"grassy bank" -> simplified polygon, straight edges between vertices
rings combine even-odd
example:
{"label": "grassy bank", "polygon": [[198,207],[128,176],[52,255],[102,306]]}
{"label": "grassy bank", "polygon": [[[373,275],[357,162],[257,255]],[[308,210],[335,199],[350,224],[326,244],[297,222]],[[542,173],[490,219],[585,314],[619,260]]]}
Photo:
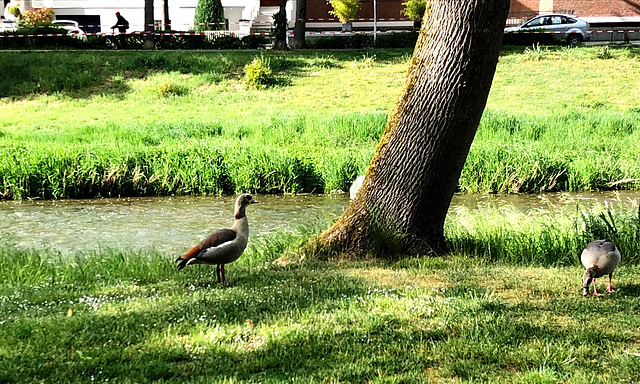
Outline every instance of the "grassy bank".
{"label": "grassy bank", "polygon": [[[362,52],[299,51],[282,54],[271,52],[184,52],[2,53],[0,88],[0,195],[6,198],[50,198],[187,194],[215,194],[245,191],[265,193],[345,190],[356,175],[364,172],[401,86],[411,51],[404,50],[379,50]],[[640,70],[639,49],[630,47],[610,49],[578,47],[534,50],[510,49],[503,50],[486,111],[460,182],[460,190],[479,192],[531,192],[568,190],[636,189],[640,182],[640,106],[635,74]],[[276,84],[263,90],[244,85],[242,67],[257,55],[268,57]]]}
{"label": "grassy bank", "polygon": [[[455,250],[447,257],[411,259],[393,263],[371,262],[319,262],[308,259],[290,264],[273,262],[284,254],[290,256],[294,246],[310,233],[284,234],[255,243],[243,258],[228,267],[229,286],[216,285],[214,269],[204,266],[176,272],[171,257],[155,253],[109,252],[82,254],[66,259],[36,251],[0,249],[0,381],[12,383],[51,382],[159,382],[222,383],[359,382],[385,383],[472,382],[507,383],[615,383],[640,381],[640,310],[638,276],[638,218],[636,210],[614,211],[604,219],[599,213],[555,212],[532,218],[516,211],[506,214],[487,209],[474,213],[473,223],[463,211],[450,216],[446,235]],[[613,277],[617,293],[585,298],[580,295],[582,269],[576,258],[585,238],[595,235],[608,220],[614,220],[624,261]],[[542,243],[550,250],[534,260],[514,259],[506,249],[536,255]],[[521,230],[505,231],[516,222],[524,223]],[[473,245],[466,236],[473,229]],[[521,243],[518,249],[512,247],[515,240]]]}

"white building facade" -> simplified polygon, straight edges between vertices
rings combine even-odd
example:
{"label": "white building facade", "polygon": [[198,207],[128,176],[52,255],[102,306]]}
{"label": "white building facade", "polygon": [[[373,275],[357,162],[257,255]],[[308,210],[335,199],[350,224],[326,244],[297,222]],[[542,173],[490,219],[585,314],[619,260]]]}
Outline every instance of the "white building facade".
{"label": "white building facade", "polygon": [[[22,11],[33,8],[47,7],[55,10],[55,20],[73,20],[78,22],[81,29],[88,33],[109,33],[116,20],[115,12],[120,12],[122,16],[126,18],[130,25],[129,33],[144,30],[144,0],[13,0],[9,3],[5,0],[5,17],[10,18],[6,10],[11,5],[18,5]],[[260,7],[260,0],[222,0],[229,31],[244,35],[255,29],[269,30],[272,21],[270,17],[272,12],[265,14],[265,9]],[[172,30],[185,31],[192,30],[197,0],[168,0],[170,25]],[[167,22],[163,18],[163,0],[154,0],[154,18],[157,29]],[[291,15],[293,5],[289,4],[288,14]],[[287,3],[295,3],[291,1]]]}

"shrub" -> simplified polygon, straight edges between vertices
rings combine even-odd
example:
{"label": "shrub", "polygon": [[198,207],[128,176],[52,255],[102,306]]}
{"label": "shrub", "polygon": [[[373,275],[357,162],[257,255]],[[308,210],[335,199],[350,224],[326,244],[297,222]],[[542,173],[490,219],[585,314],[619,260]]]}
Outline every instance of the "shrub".
{"label": "shrub", "polygon": [[255,57],[251,63],[245,65],[244,70],[245,74],[244,78],[245,82],[251,86],[258,88],[264,87],[273,84],[274,80],[272,73],[272,70],[270,66],[270,61],[262,56],[258,57]]}
{"label": "shrub", "polygon": [[196,31],[215,30],[225,30],[225,22],[224,11],[221,0],[198,0],[197,6],[195,12],[194,22]]}
{"label": "shrub", "polygon": [[[211,43],[207,38],[207,37],[201,34],[185,35],[174,35],[164,34],[156,37],[156,49],[205,49],[211,47]],[[174,31],[164,31],[169,33]]]}
{"label": "shrub", "polygon": [[381,35],[377,36],[376,48],[414,48],[417,41],[418,34],[415,30],[410,32],[404,32]]}
{"label": "shrub", "polygon": [[335,16],[343,23],[347,23],[355,17],[357,13],[360,8],[360,0],[328,0],[333,10],[328,12]]}
{"label": "shrub", "polygon": [[321,37],[307,40],[307,47],[311,49],[361,49],[371,47],[373,46],[373,37],[370,35],[360,33],[356,33],[348,36]]}
{"label": "shrub", "polygon": [[411,20],[415,22],[419,22],[421,23],[427,8],[427,0],[408,0],[401,4],[406,8],[401,12]]}
{"label": "shrub", "polygon": [[13,6],[8,7],[8,13],[12,15],[16,18],[18,18],[21,16],[21,12],[19,6],[15,5]]}
{"label": "shrub", "polygon": [[182,96],[188,94],[188,89],[185,87],[175,83],[169,80],[165,80],[158,85],[158,94],[163,97],[176,96]]}
{"label": "shrub", "polygon": [[20,28],[14,32],[4,32],[3,35],[17,35],[51,34],[64,35],[62,36],[46,36],[28,37],[24,36],[9,38],[0,38],[0,49],[23,49],[42,48],[65,47],[77,48],[84,44],[81,40],[71,36],[67,36],[67,31],[63,29],[50,26],[41,26],[37,27]]}
{"label": "shrub", "polygon": [[242,38],[241,40],[243,48],[250,49],[257,49],[264,48],[270,43],[270,39],[264,36],[260,35],[249,35]]}
{"label": "shrub", "polygon": [[20,18],[20,22],[21,26],[30,27],[38,27],[36,26],[51,24],[53,20],[54,16],[54,10],[46,7],[40,8],[33,8],[25,11],[21,14]]}
{"label": "shrub", "polygon": [[213,37],[210,41],[211,48],[216,49],[241,49],[242,45],[239,37],[232,35],[221,35]]}
{"label": "shrub", "polygon": [[553,34],[547,33],[505,33],[503,37],[503,45],[528,45],[530,46],[536,44],[550,45],[557,44],[562,41],[555,39]]}

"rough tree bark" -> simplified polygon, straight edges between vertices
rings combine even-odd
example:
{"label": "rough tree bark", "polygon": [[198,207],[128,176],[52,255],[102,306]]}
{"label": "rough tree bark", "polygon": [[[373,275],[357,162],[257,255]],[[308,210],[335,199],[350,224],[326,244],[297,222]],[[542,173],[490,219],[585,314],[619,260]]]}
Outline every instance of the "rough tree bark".
{"label": "rough tree bark", "polygon": [[505,23],[509,8],[509,0],[468,0],[464,1],[434,0],[427,12],[407,75],[403,92],[389,118],[385,131],[367,171],[362,187],[346,211],[332,227],[320,236],[319,241],[330,249],[361,256],[377,251],[373,247],[387,247],[391,251],[406,254],[445,250],[444,221],[485,106],[497,63]]}
{"label": "rough tree bark", "polygon": [[145,33],[145,37],[143,45],[144,49],[154,49],[155,45],[154,24],[154,4],[153,0],[145,0],[145,9],[144,16],[145,28],[144,26]]}
{"label": "rough tree bark", "polygon": [[164,0],[162,1],[163,11],[163,19],[162,17],[163,25],[163,30],[167,31],[171,30],[171,21],[169,15],[169,0]]}
{"label": "rough tree bark", "polygon": [[287,0],[279,0],[279,12],[275,16],[275,37],[274,50],[280,51],[284,51],[288,50],[287,40],[287,36],[286,36],[288,28],[287,29],[286,6]]}
{"label": "rough tree bark", "polygon": [[294,31],[293,49],[304,49],[306,45],[306,40],[305,36],[306,32],[306,12],[307,0],[297,0],[296,7],[296,17]]}

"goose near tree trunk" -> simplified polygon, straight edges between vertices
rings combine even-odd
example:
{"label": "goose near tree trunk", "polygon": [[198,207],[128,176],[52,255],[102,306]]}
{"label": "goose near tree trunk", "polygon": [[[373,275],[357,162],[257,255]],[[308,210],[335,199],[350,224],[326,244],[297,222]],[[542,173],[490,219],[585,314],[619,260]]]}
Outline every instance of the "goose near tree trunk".
{"label": "goose near tree trunk", "polygon": [[235,219],[231,228],[221,229],[213,233],[199,243],[191,248],[184,254],[176,259],[178,271],[192,264],[216,264],[217,279],[219,283],[226,284],[225,269],[225,265],[238,259],[244,251],[248,243],[249,231],[248,221],[245,213],[246,207],[257,202],[248,194],[243,194],[236,199],[235,206]]}

